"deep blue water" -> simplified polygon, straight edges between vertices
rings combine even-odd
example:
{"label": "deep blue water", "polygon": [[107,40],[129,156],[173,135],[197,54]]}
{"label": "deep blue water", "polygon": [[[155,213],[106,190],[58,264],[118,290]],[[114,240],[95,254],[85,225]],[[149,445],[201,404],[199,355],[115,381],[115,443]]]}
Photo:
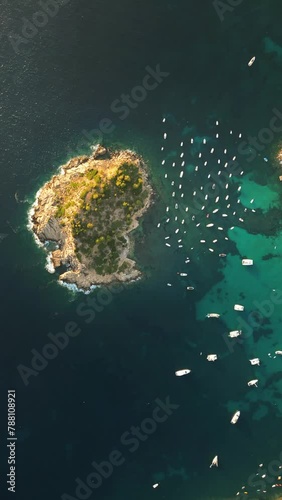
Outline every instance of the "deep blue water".
{"label": "deep blue water", "polygon": [[[224,262],[199,244],[202,232],[189,222],[182,249],[177,246],[174,221],[165,226],[167,204],[175,216],[165,172],[178,183],[178,177],[167,163],[178,157],[176,169],[180,173],[179,144],[184,139],[187,162],[183,184],[187,203],[192,205],[192,192],[205,181],[191,169],[202,146],[191,146],[190,137],[216,137],[215,120],[220,119],[220,147],[237,153],[239,132],[245,137],[256,136],[261,128],[268,127],[275,107],[282,112],[281,83],[282,51],[281,28],[281,6],[277,0],[262,1],[244,0],[220,20],[211,1],[149,2],[70,0],[32,37],[18,45],[19,53],[14,52],[9,36],[22,33],[24,18],[30,19],[40,9],[38,1],[3,3],[1,21],[1,190],[0,233],[5,236],[0,243],[2,344],[0,369],[1,405],[1,498],[12,497],[7,491],[6,407],[7,389],[17,389],[17,498],[27,500],[62,499],[65,492],[75,498],[76,477],[84,481],[93,469],[90,463],[106,461],[113,450],[119,450],[125,461],[86,498],[103,500],[130,499],[197,500],[239,498],[234,495],[245,485],[250,498],[273,498],[272,482],[266,484],[266,494],[259,493],[252,477],[261,462],[268,471],[272,460],[278,460],[281,450],[281,359],[270,359],[267,354],[279,348],[280,309],[278,305],[266,323],[230,354],[223,335],[234,323],[233,303],[244,301],[248,313],[256,308],[252,302],[268,300],[272,288],[279,289],[281,252],[281,193],[275,156],[281,144],[281,132],[277,134],[251,164],[241,159],[245,174],[241,179],[243,207],[255,196],[256,216],[250,212],[243,227],[234,231],[220,248],[228,255]],[[136,256],[146,278],[115,295],[91,321],[76,312],[88,296],[76,295],[57,285],[55,276],[45,272],[45,257],[26,228],[27,213],[37,190],[74,152],[90,152],[84,134],[96,128],[102,119],[111,118],[115,130],[103,137],[106,146],[134,148],[147,159],[156,194],[153,208],[147,213],[137,235]],[[20,364],[31,367],[32,348],[40,352],[49,341],[48,333],[58,334],[70,320],[82,331],[36,376],[31,374],[25,386],[17,368]],[[111,108],[113,102],[142,82],[149,67],[155,69],[158,64],[168,75],[123,121]],[[133,453],[121,435],[151,417],[158,401],[168,398],[177,407]],[[186,291],[186,280],[179,277],[187,255],[192,260],[186,268],[195,292]],[[252,255],[256,264],[248,275],[240,264],[240,257]],[[224,315],[218,323],[203,319],[212,307]],[[262,361],[260,371],[254,371],[247,359],[258,354]],[[245,382],[257,376],[261,380],[257,392],[250,391]],[[242,414],[237,426],[230,426],[230,416],[239,406]],[[189,377],[177,378],[173,372],[184,367],[193,370]],[[217,352],[220,359],[212,365],[204,359],[209,352]],[[210,461],[218,453],[221,467],[209,469]],[[167,234],[175,241],[171,251],[164,243]],[[254,54],[257,60],[251,68],[246,64]],[[27,203],[16,203],[15,191]],[[169,134],[166,144],[162,138],[165,130]],[[231,198],[235,204],[235,187]]]}

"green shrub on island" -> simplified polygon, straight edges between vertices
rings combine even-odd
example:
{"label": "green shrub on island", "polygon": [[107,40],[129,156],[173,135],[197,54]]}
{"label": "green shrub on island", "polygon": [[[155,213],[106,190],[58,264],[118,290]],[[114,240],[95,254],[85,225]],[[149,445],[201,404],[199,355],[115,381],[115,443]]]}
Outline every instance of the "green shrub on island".
{"label": "green shrub on island", "polygon": [[83,174],[78,173],[58,196],[58,205],[54,216],[60,220],[60,224],[65,227],[69,223],[76,246],[76,255],[79,262],[83,263],[85,258],[91,258],[90,266],[98,273],[103,275],[118,272],[125,272],[129,266],[125,261],[120,267],[119,262],[120,255],[129,242],[124,236],[132,224],[134,214],[142,208],[150,192],[145,188],[141,171],[137,164],[123,161],[120,165],[116,165],[109,173],[101,168],[91,168]]}

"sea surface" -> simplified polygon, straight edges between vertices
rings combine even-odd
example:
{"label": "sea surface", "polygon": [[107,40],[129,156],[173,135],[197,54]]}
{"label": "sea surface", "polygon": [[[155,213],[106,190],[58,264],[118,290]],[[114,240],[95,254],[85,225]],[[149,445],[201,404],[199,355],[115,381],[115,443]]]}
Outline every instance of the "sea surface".
{"label": "sea surface", "polygon": [[[14,497],[7,489],[7,390],[16,389],[16,498],[23,500],[95,499],[100,500],[196,500],[245,498],[272,499],[279,493],[279,468],[282,463],[281,423],[282,411],[282,357],[274,353],[282,348],[282,301],[277,298],[282,288],[282,214],[279,152],[282,147],[282,65],[281,2],[274,0],[210,1],[70,0],[46,7],[51,14],[40,16],[44,3],[31,0],[14,0],[1,6],[0,90],[1,128],[0,268],[1,284],[0,415],[1,500]],[[110,148],[130,148],[142,155],[147,162],[155,194],[154,203],[136,232],[135,256],[145,278],[109,296],[95,290],[89,295],[74,293],[58,284],[56,275],[47,272],[45,251],[37,246],[27,226],[28,213],[39,188],[73,155],[90,152],[99,139]],[[49,334],[58,335],[71,322],[75,332],[64,349],[49,352],[49,362],[31,360],[51,342]],[[80,486],[94,470],[92,463],[108,462],[112,452],[118,449],[120,466],[104,467],[104,476],[91,476],[94,483],[76,492],[78,477]],[[195,199],[209,181],[208,172],[213,174],[220,201],[211,196],[195,205]],[[241,168],[228,180],[215,181],[219,171],[235,156]],[[163,422],[152,423],[151,417],[168,401],[173,405]],[[241,327],[244,334],[237,342],[230,342],[226,333]],[[137,97],[121,110],[121,95],[133,93]],[[130,434],[142,426],[149,431],[134,440]],[[238,423],[233,427],[229,421],[236,410],[242,411]],[[192,373],[177,378],[174,371],[188,367]],[[241,266],[242,257],[254,259],[253,267]],[[245,305],[244,313],[234,312],[234,303]],[[217,353],[217,362],[207,362],[207,354]],[[258,146],[246,150],[252,137],[258,140]],[[219,467],[209,467],[214,456],[219,456]],[[222,314],[219,319],[206,319],[209,312]],[[260,357],[260,366],[251,366],[249,359]],[[247,381],[258,378],[258,387],[248,387]],[[154,80],[143,79],[157,71],[162,73]],[[37,20],[38,29],[30,27],[31,19]],[[151,89],[144,92],[144,81],[150,82]],[[100,135],[106,119],[112,120]],[[256,56],[253,66],[247,63]]]}

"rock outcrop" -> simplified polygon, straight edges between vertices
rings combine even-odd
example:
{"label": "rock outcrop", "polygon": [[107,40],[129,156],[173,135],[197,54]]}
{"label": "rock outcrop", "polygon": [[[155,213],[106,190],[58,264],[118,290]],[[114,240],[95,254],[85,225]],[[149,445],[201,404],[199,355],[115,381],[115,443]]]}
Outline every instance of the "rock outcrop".
{"label": "rock outcrop", "polygon": [[[55,242],[57,247],[51,251],[51,259],[55,269],[65,266],[65,271],[59,277],[60,281],[76,285],[80,289],[88,290],[92,285],[108,284],[115,281],[133,281],[142,275],[129,255],[133,248],[133,241],[129,234],[138,226],[138,220],[149,207],[152,197],[152,190],[149,184],[145,166],[141,158],[131,151],[110,152],[102,146],[98,146],[92,155],[73,158],[67,164],[62,166],[59,174],[55,175],[39,190],[33,207],[32,230],[42,243]],[[104,262],[104,248],[106,248],[108,262]],[[93,263],[96,258],[97,268]],[[103,264],[105,271],[101,272]]]}

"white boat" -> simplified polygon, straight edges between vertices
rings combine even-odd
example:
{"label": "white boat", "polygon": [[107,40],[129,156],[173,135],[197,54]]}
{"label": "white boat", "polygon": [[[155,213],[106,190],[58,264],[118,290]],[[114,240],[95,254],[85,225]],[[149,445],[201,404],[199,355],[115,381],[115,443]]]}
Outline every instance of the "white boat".
{"label": "white boat", "polygon": [[180,377],[188,374],[192,371],[188,369],[181,369],[183,370],[179,370],[175,372],[175,375]]}
{"label": "white boat", "polygon": [[259,379],[252,379],[254,380],[250,380],[248,383],[248,386],[252,386],[259,387],[257,386],[258,380]]}
{"label": "white boat", "polygon": [[207,355],[207,360],[209,361],[213,361],[217,360],[217,355],[215,354],[211,354]]}
{"label": "white boat", "polygon": [[253,265],[253,260],[251,259],[242,259],[242,265],[245,266],[249,266]]}
{"label": "white boat", "polygon": [[159,485],[159,483],[156,483],[151,486],[154,488],[154,489],[158,487]]}
{"label": "white boat", "polygon": [[282,355],[282,351],[280,350],[278,350],[274,352],[276,353],[274,354],[278,355]]}
{"label": "white boat", "polygon": [[233,424],[236,424],[240,416],[240,411],[236,411],[233,416],[231,420],[232,425]]}
{"label": "white boat", "polygon": [[256,56],[252,57],[248,63],[249,68],[251,66],[252,66],[255,61],[256,57],[254,57]]}
{"label": "white boat", "polygon": [[194,287],[189,286],[185,288],[187,288],[187,290],[191,290],[189,291],[194,290]]}
{"label": "white boat", "polygon": [[234,310],[237,311],[244,311],[244,307],[243,305],[235,304],[234,306]]}
{"label": "white boat", "polygon": [[[260,361],[259,358],[254,358],[249,360],[252,366],[253,365],[260,365]],[[282,355],[282,352],[281,353]]]}
{"label": "white boat", "polygon": [[218,456],[216,455],[213,459],[210,465],[210,468],[214,466],[218,467]]}
{"label": "white boat", "polygon": [[208,318],[219,318],[220,316],[220,314],[216,313],[209,313],[205,316]]}
{"label": "white boat", "polygon": [[180,276],[185,277],[189,275],[186,273],[180,273]]}
{"label": "white boat", "polygon": [[233,331],[230,331],[228,336],[231,338],[235,338],[241,335],[242,334],[242,330],[237,330]]}

